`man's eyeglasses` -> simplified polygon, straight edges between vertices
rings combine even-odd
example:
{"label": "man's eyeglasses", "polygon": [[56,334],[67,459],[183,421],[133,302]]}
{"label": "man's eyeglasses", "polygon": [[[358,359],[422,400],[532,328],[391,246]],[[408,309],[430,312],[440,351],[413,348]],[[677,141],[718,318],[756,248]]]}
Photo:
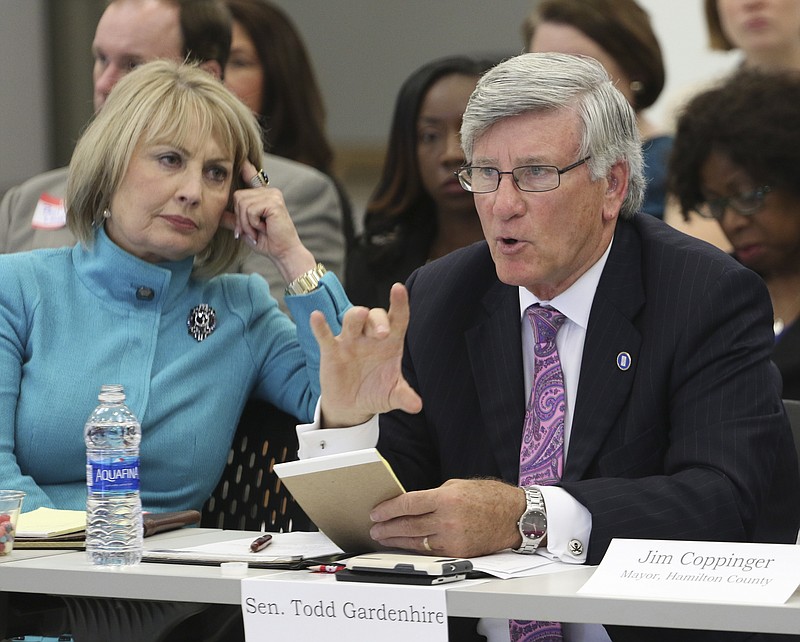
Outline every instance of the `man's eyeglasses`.
{"label": "man's eyeglasses", "polygon": [[750,192],[736,196],[713,199],[697,205],[692,209],[698,214],[703,217],[719,220],[723,218],[727,209],[731,208],[739,214],[745,216],[751,216],[757,212],[762,208],[765,197],[772,189],[768,186],[762,186]]}
{"label": "man's eyeglasses", "polygon": [[547,165],[530,165],[517,167],[509,171],[502,171],[493,167],[467,166],[460,169],[455,173],[462,187],[467,191],[475,193],[488,193],[498,190],[502,175],[511,175],[519,190],[527,192],[544,192],[553,190],[559,187],[561,175],[585,163],[591,156],[586,157],[563,168]]}

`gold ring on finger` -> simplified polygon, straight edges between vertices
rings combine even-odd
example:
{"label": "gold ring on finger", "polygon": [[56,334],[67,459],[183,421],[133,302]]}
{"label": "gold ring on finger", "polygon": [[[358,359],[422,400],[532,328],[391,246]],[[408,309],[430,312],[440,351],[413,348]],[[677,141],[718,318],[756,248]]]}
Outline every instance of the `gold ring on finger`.
{"label": "gold ring on finger", "polygon": [[252,177],[249,182],[250,186],[254,188],[263,187],[267,187],[269,184],[269,180],[268,176],[264,170],[260,169],[257,174]]}

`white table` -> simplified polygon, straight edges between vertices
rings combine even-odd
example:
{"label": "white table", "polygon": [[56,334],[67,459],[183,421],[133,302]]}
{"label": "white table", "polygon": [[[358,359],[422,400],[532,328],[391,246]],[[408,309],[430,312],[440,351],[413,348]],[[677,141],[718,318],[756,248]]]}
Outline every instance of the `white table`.
{"label": "white table", "polygon": [[[84,551],[59,551],[58,555],[20,556],[20,560],[5,562],[0,571],[0,585],[7,591],[86,596],[100,596],[121,598],[230,604],[238,604],[240,600],[240,578],[223,576],[218,566],[143,563],[127,567],[103,567],[90,564]],[[193,528],[156,535],[145,539],[146,546],[152,548],[184,547],[245,537],[254,533]],[[260,576],[276,572],[263,569],[248,569],[247,576]],[[10,556],[16,559],[17,550]]]}
{"label": "white table", "polygon": [[[777,606],[726,604],[657,599],[615,598],[578,595],[577,591],[595,570],[591,567],[576,567],[575,571],[565,571],[539,576],[509,580],[494,580],[471,586],[453,584],[446,591],[449,616],[534,619],[626,625],[800,634],[800,591],[796,592],[786,604]],[[236,604],[240,602],[240,577],[223,576],[219,567],[146,563],[123,569],[92,566],[82,551],[14,551],[0,566],[0,586],[7,591],[204,603]],[[148,538],[145,545],[153,548],[184,547],[219,541],[248,537],[254,533],[208,529],[185,529]],[[283,571],[248,569],[245,577],[262,577]]]}
{"label": "white table", "polygon": [[732,604],[658,599],[601,597],[576,594],[594,571],[594,567],[581,566],[573,570],[526,578],[493,581],[472,587],[454,587],[447,590],[448,614],[452,616],[476,616],[522,619],[531,619],[653,627],[800,634],[800,589],[785,604],[776,606]]}

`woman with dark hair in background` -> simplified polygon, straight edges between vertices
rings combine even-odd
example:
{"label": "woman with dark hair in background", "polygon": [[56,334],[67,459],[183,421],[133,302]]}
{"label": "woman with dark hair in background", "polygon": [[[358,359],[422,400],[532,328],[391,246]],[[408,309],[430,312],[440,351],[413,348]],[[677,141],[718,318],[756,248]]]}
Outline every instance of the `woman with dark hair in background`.
{"label": "woman with dark hair in background", "polygon": [[418,267],[455,249],[483,239],[483,234],[471,194],[462,189],[454,173],[465,161],[460,144],[460,130],[462,114],[480,75],[492,66],[493,62],[461,56],[455,56],[435,60],[417,69],[403,84],[397,96],[384,166],[379,182],[366,207],[363,233],[347,262],[346,280],[348,293],[354,303],[371,307],[388,303],[390,287],[395,282],[402,282]]}
{"label": "woman with dark hair in background", "polygon": [[[742,69],[757,69],[763,71],[800,70],[800,2],[796,0],[704,0],[704,10],[710,49],[721,51],[735,51],[741,56],[733,74]],[[708,241],[728,252],[733,249],[721,226],[713,220],[703,218],[692,210],[679,211],[677,207],[669,207],[666,219],[673,227]],[[721,79],[715,78],[689,90],[680,103],[687,103],[692,96],[708,89]]]}
{"label": "woman with dark hair in background", "polygon": [[342,207],[344,232],[348,248],[352,246],[354,235],[351,204],[342,186],[333,175],[334,152],[326,136],[324,103],[307,50],[299,32],[289,18],[281,9],[265,0],[225,0],[233,18],[231,53],[225,72],[225,85],[244,102],[257,117],[265,133],[266,151],[311,166],[332,178],[338,190]]}
{"label": "woman with dark hair in background", "polygon": [[721,85],[698,95],[690,101],[679,118],[670,166],[670,190],[678,198],[685,216],[692,212],[717,222],[731,244],[733,256],[762,277],[767,285],[774,311],[775,345],[772,358],[783,376],[783,398],[800,399],[800,245],[800,131],[800,76],[799,72],[765,73],[755,70],[744,70]]}
{"label": "woman with dark hair in background", "polygon": [[617,87],[627,99],[635,111],[642,141],[645,164],[645,174],[648,184],[642,211],[663,219],[666,195],[666,169],[672,142],[672,137],[658,132],[656,127],[645,117],[645,110],[656,102],[664,87],[665,71],[660,45],[652,28],[648,14],[633,0],[540,0],[524,22],[522,28],[524,44],[528,52],[556,52],[590,56],[603,64]]}

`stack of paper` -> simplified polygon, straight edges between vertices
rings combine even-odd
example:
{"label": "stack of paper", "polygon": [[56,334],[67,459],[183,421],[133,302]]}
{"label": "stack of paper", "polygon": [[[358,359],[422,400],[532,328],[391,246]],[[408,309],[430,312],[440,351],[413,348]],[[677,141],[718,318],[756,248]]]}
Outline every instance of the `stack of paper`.
{"label": "stack of paper", "polygon": [[86,511],[70,510],[60,510],[45,507],[41,507],[32,511],[20,514],[17,524],[15,540],[15,548],[85,548]]}
{"label": "stack of paper", "polygon": [[144,550],[143,561],[150,562],[158,562],[218,565],[223,562],[244,561],[254,568],[300,568],[304,566],[303,561],[327,558],[338,558],[342,551],[321,532],[306,532],[272,533],[271,544],[259,552],[251,552],[250,545],[259,534],[254,532],[251,537],[189,547],[172,549],[156,549]]}
{"label": "stack of paper", "polygon": [[484,556],[470,558],[473,564],[473,571],[480,571],[501,579],[508,579],[516,577],[524,577],[536,575],[583,568],[582,565],[572,564],[560,562],[541,555],[521,555],[508,550]]}

